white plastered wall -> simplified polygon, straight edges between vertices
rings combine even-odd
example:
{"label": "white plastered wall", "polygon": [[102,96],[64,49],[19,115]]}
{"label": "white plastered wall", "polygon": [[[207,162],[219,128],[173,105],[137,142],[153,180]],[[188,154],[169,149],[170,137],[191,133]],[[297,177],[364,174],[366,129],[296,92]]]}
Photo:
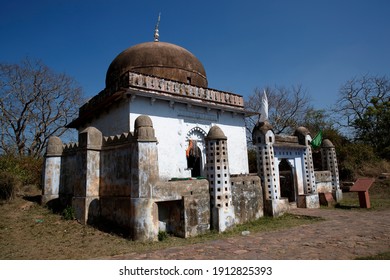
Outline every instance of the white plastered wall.
{"label": "white plastered wall", "polygon": [[[111,136],[134,130],[134,122],[137,117],[141,115],[147,115],[151,117],[155,131],[155,135],[158,141],[158,149],[159,171],[161,180],[168,180],[174,177],[184,178],[191,176],[191,171],[187,169],[187,159],[185,155],[189,138],[194,139],[199,138],[200,134],[194,135],[190,134],[195,130],[202,131],[206,136],[212,125],[218,125],[226,135],[228,144],[229,168],[231,174],[247,174],[249,169],[248,164],[245,123],[243,115],[195,106],[191,106],[181,103],[173,103],[163,100],[156,100],[149,98],[137,96],[134,100],[129,98],[101,113],[86,126],[94,126],[101,131],[104,136]],[[206,159],[205,154],[204,144],[200,141],[198,145],[202,152],[202,167],[204,168]]]}
{"label": "white plastered wall", "polygon": [[111,136],[119,134],[130,131],[129,116],[129,99],[125,99],[112,106],[108,109],[96,115],[94,119],[84,127],[78,130],[81,131],[87,127],[90,126],[94,127],[101,131],[104,136]]}
{"label": "white plastered wall", "polygon": [[[192,131],[202,131],[207,134],[212,125],[218,125],[223,131],[228,139],[229,170],[231,174],[248,173],[248,164],[246,140],[244,121],[243,115],[235,115],[229,112],[222,113],[214,109],[210,109],[178,103],[171,104],[169,101],[159,100],[152,101],[150,98],[137,97],[129,104],[130,112],[130,130],[134,131],[134,121],[140,115],[144,114],[150,116],[152,120],[158,142],[159,173],[162,180],[167,180],[173,177],[190,177],[191,173],[187,168],[187,160],[185,154],[188,144],[188,139],[194,137],[198,138],[200,134],[190,136]],[[203,168],[205,165],[205,156],[204,145],[201,141],[198,145],[202,151]]]}

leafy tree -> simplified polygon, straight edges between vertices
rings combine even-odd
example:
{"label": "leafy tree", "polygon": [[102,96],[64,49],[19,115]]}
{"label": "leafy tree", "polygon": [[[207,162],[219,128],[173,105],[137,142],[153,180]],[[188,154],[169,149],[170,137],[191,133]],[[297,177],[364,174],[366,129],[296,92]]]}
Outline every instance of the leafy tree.
{"label": "leafy tree", "polygon": [[330,120],[329,114],[323,109],[316,109],[312,108],[308,110],[304,116],[303,121],[301,125],[302,126],[306,127],[312,134],[317,132],[321,130],[325,131],[333,129],[333,125],[331,121]]}
{"label": "leafy tree", "polygon": [[390,134],[389,130],[390,124],[390,98],[386,101],[382,101],[375,97],[370,100],[370,103],[366,110],[363,114],[361,118],[356,119],[353,124],[356,128],[356,140],[360,141],[363,143],[367,143],[371,144],[377,155],[383,158],[390,159]]}
{"label": "leafy tree", "polygon": [[0,151],[6,154],[11,154],[15,153],[24,156],[26,155],[36,157],[40,155],[45,147],[50,136],[54,135],[59,136],[63,134],[66,130],[66,125],[76,116],[81,100],[82,93],[81,88],[77,85],[73,79],[64,74],[56,74],[40,61],[36,61],[26,58],[19,64],[0,64],[0,126],[1,128]]}

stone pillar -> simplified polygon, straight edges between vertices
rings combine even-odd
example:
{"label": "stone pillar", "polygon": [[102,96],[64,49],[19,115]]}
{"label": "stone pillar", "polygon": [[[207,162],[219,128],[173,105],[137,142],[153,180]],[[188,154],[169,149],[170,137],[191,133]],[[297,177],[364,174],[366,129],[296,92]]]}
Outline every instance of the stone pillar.
{"label": "stone pillar", "polygon": [[100,172],[100,154],[102,146],[103,137],[101,132],[97,129],[93,127],[89,127],[79,133],[79,138],[78,165],[80,166],[81,180],[74,185],[74,196],[72,200],[72,205],[75,211],[76,218],[83,224],[92,223],[94,218],[99,216],[100,211],[99,194]]}
{"label": "stone pillar", "polygon": [[42,175],[43,182],[43,186],[41,202],[44,205],[53,200],[59,198],[60,177],[61,169],[61,158],[63,150],[63,146],[62,142],[60,138],[55,136],[49,138],[45,156],[44,164],[43,177]]}
{"label": "stone pillar", "polygon": [[227,146],[227,138],[218,126],[212,126],[206,138],[207,175],[210,187],[211,213],[211,227],[221,232],[235,225],[235,220],[234,207],[232,201],[229,168]]}
{"label": "stone pillar", "polygon": [[133,173],[131,193],[131,209],[132,214],[130,223],[132,239],[137,240],[145,241],[147,240],[152,241],[158,239],[158,231],[159,227],[158,222],[158,209],[153,197],[153,189],[158,181],[159,177],[157,140],[155,134],[152,122],[149,116],[141,115],[135,121],[134,125],[135,129],[134,134],[136,141],[137,148],[132,158],[137,164],[136,165],[138,170]]}
{"label": "stone pillar", "polygon": [[269,122],[265,121],[257,124],[254,129],[252,134],[253,142],[257,149],[257,160],[258,174],[261,180],[263,186],[264,208],[264,213],[269,216],[279,216],[289,209],[288,199],[284,199],[280,197],[279,173],[278,168],[278,164],[275,163],[274,150],[273,145],[275,141],[275,136],[272,130],[272,127]]}
{"label": "stone pillar", "polygon": [[315,175],[312,155],[311,144],[312,139],[310,133],[308,129],[304,127],[298,127],[295,132],[294,135],[298,137],[298,141],[300,145],[305,146],[305,149],[302,156],[302,171],[303,175],[304,195],[299,195],[297,206],[303,208],[320,208],[319,198],[316,186]]}
{"label": "stone pillar", "polygon": [[133,240],[142,241],[158,241],[158,208],[156,203],[152,199],[144,198],[130,198],[130,224],[131,226],[130,231],[130,235]]}
{"label": "stone pillar", "polygon": [[322,164],[323,170],[328,170],[331,172],[332,190],[332,195],[336,202],[340,202],[342,199],[342,191],[340,187],[338,166],[335,148],[332,142],[328,139],[324,139],[321,146],[321,154]]}

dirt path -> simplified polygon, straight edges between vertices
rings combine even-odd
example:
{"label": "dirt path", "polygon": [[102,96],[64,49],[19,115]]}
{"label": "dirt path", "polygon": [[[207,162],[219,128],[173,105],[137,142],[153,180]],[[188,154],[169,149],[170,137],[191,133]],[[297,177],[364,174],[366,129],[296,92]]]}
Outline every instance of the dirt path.
{"label": "dirt path", "polygon": [[111,259],[151,259],[155,260],[168,259],[182,259],[186,260],[193,259],[241,259],[265,259],[269,260],[276,259],[282,260],[297,259],[324,259],[339,260],[367,256],[390,251],[390,210],[383,211],[326,209],[294,209],[290,212],[294,214],[317,216],[325,218],[325,221],[283,230],[261,233],[252,233],[247,236],[243,236],[178,247],[174,247],[142,254],[134,253],[112,257]]}

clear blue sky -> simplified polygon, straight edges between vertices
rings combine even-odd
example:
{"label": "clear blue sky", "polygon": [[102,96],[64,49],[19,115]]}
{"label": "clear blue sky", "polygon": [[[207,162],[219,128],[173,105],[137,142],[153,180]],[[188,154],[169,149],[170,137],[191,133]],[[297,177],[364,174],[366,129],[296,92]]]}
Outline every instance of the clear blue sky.
{"label": "clear blue sky", "polygon": [[0,0],[0,62],[17,63],[26,56],[40,59],[56,72],[64,72],[76,79],[83,88],[87,97],[93,96],[103,89],[106,71],[111,61],[123,50],[133,45],[152,40],[158,13],[161,11],[160,40],[182,46],[198,57],[205,67],[210,87],[237,93],[247,97],[258,87],[269,85],[288,86],[300,84],[307,90],[316,108],[326,108],[335,103],[340,86],[352,77],[366,74],[390,76],[390,1],[384,0],[293,0],[212,1],[208,0],[189,1],[59,0]]}

